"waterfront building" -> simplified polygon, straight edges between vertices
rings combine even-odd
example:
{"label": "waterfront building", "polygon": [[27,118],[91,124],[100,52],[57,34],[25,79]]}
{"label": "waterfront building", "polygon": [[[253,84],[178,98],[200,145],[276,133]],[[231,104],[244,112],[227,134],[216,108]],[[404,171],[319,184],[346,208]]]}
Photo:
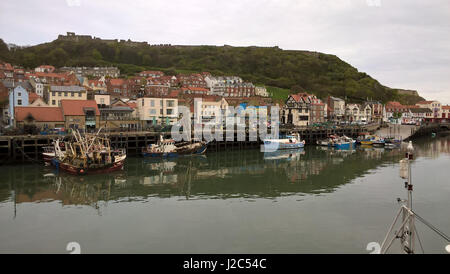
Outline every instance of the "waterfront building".
{"label": "waterfront building", "polygon": [[328,96],[327,101],[328,108],[327,110],[327,114],[328,120],[337,122],[343,120],[345,115],[345,102],[343,99],[331,96]]}
{"label": "waterfront building", "polygon": [[432,117],[430,117],[432,122],[437,122],[441,120],[443,118],[442,115],[441,103],[439,101],[435,100],[430,100],[432,101],[421,101],[416,103],[416,107],[417,106],[421,108],[428,108],[432,110]]}
{"label": "waterfront building", "polygon": [[202,101],[201,106],[198,107],[198,109],[193,108],[195,99],[190,101],[193,109],[192,114],[196,113],[197,117],[202,119],[196,122],[203,123],[212,122],[216,124],[220,123],[222,118],[222,124],[225,124],[225,119],[228,115],[228,108],[229,104],[226,99],[216,96],[201,97]]}
{"label": "waterfront building", "polygon": [[306,93],[301,93],[297,94],[291,94],[286,101],[285,106],[282,108],[280,118],[282,124],[288,124],[296,126],[308,126],[310,123],[310,106],[311,102]]}
{"label": "waterfront building", "polygon": [[[426,119],[431,117],[433,112],[428,108],[410,108],[409,111],[410,113],[409,118],[410,116],[409,124],[416,124],[424,122]],[[404,119],[403,118],[404,123],[408,123],[408,121]]]}
{"label": "waterfront building", "polygon": [[442,113],[442,118],[446,120],[442,122],[449,122],[450,118],[450,105],[443,105],[442,107],[441,105]]}
{"label": "waterfront building", "polygon": [[133,115],[134,109],[126,102],[120,99],[116,99],[109,105],[100,105],[99,109],[100,113],[99,127],[105,127],[108,129],[133,130],[138,129],[140,124],[139,118]]}
{"label": "waterfront building", "polygon": [[371,109],[371,116],[370,118],[371,122],[377,123],[381,123],[383,119],[384,113],[384,107],[382,103],[378,101],[367,101],[365,104],[369,105]]}
{"label": "waterfront building", "polygon": [[368,123],[372,122],[372,110],[371,105],[366,103],[367,104],[347,104],[345,111],[345,116],[347,121],[351,122],[360,123]]}
{"label": "waterfront building", "polygon": [[61,107],[46,107],[38,106],[40,107],[30,106],[24,107],[16,107],[15,112],[16,121],[15,122],[15,126],[21,128],[28,125],[34,125],[40,130],[59,128],[65,127],[64,117],[63,116]]}
{"label": "waterfront building", "polygon": [[100,112],[98,108],[97,104],[95,100],[71,100],[63,99],[60,103],[65,122],[65,127],[67,128],[87,130],[93,130],[98,127],[100,118]]}
{"label": "waterfront building", "polygon": [[143,126],[161,125],[161,124],[165,125],[172,124],[177,121],[178,115],[178,98],[170,97],[166,97],[143,97],[136,100],[137,109],[137,113],[140,120],[143,121]]}
{"label": "waterfront building", "polygon": [[346,120],[350,122],[356,121],[360,120],[360,105],[356,104],[348,104],[346,105],[345,114]]}

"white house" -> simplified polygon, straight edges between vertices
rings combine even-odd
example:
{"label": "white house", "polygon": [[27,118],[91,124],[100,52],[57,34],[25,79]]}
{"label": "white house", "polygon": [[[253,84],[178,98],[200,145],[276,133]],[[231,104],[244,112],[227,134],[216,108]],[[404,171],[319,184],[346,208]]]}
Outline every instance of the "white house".
{"label": "white house", "polygon": [[258,96],[265,97],[269,97],[269,94],[266,88],[264,87],[256,86],[255,89],[255,95]]}

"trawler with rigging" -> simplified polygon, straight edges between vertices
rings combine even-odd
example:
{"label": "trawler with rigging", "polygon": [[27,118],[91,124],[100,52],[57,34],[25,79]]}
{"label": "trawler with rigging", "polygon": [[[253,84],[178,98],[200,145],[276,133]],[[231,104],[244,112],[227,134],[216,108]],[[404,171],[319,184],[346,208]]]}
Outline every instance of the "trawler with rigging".
{"label": "trawler with rigging", "polygon": [[94,174],[111,172],[122,169],[126,157],[126,153],[124,149],[112,149],[109,138],[99,136],[100,130],[95,134],[88,134],[88,133],[81,135],[77,129],[72,132],[72,140],[66,141],[54,140],[54,155],[52,159],[52,152],[44,152],[44,158],[57,168],[74,175]]}

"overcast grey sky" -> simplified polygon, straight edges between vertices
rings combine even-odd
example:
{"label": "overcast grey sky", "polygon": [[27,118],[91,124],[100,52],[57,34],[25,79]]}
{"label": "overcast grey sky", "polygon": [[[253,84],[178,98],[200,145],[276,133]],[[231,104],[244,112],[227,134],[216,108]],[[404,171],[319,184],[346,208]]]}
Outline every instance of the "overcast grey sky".
{"label": "overcast grey sky", "polygon": [[278,46],[283,49],[310,50],[333,54],[375,78],[385,85],[398,88],[415,89],[426,99],[437,99],[450,105],[450,1],[446,0],[264,0],[59,0],[0,0],[0,37],[6,42],[21,45],[31,45],[54,40],[58,35],[68,31],[111,39],[128,39],[152,43],[227,45],[240,46],[254,45],[261,46]]}

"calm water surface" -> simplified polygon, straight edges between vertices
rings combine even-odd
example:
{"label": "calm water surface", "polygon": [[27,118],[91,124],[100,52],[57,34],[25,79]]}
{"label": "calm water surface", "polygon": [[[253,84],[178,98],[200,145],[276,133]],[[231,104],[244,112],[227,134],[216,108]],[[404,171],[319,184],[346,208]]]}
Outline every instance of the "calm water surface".
{"label": "calm water surface", "polygon": [[[66,253],[67,242],[77,241],[80,245],[82,253],[369,253],[365,246],[370,242],[381,242],[398,209],[396,197],[407,197],[400,176],[398,161],[404,156],[402,151],[371,148],[359,148],[354,151],[338,151],[315,147],[308,147],[301,151],[276,154],[265,154],[255,150],[208,153],[205,157],[183,158],[167,161],[151,161],[140,158],[129,158],[123,171],[104,175],[78,177],[55,173],[52,169],[38,165],[0,166],[0,253]],[[413,206],[416,212],[446,233],[450,234],[450,136],[415,142],[417,159],[413,163]],[[426,253],[444,253],[445,242],[421,224],[417,225]]]}

